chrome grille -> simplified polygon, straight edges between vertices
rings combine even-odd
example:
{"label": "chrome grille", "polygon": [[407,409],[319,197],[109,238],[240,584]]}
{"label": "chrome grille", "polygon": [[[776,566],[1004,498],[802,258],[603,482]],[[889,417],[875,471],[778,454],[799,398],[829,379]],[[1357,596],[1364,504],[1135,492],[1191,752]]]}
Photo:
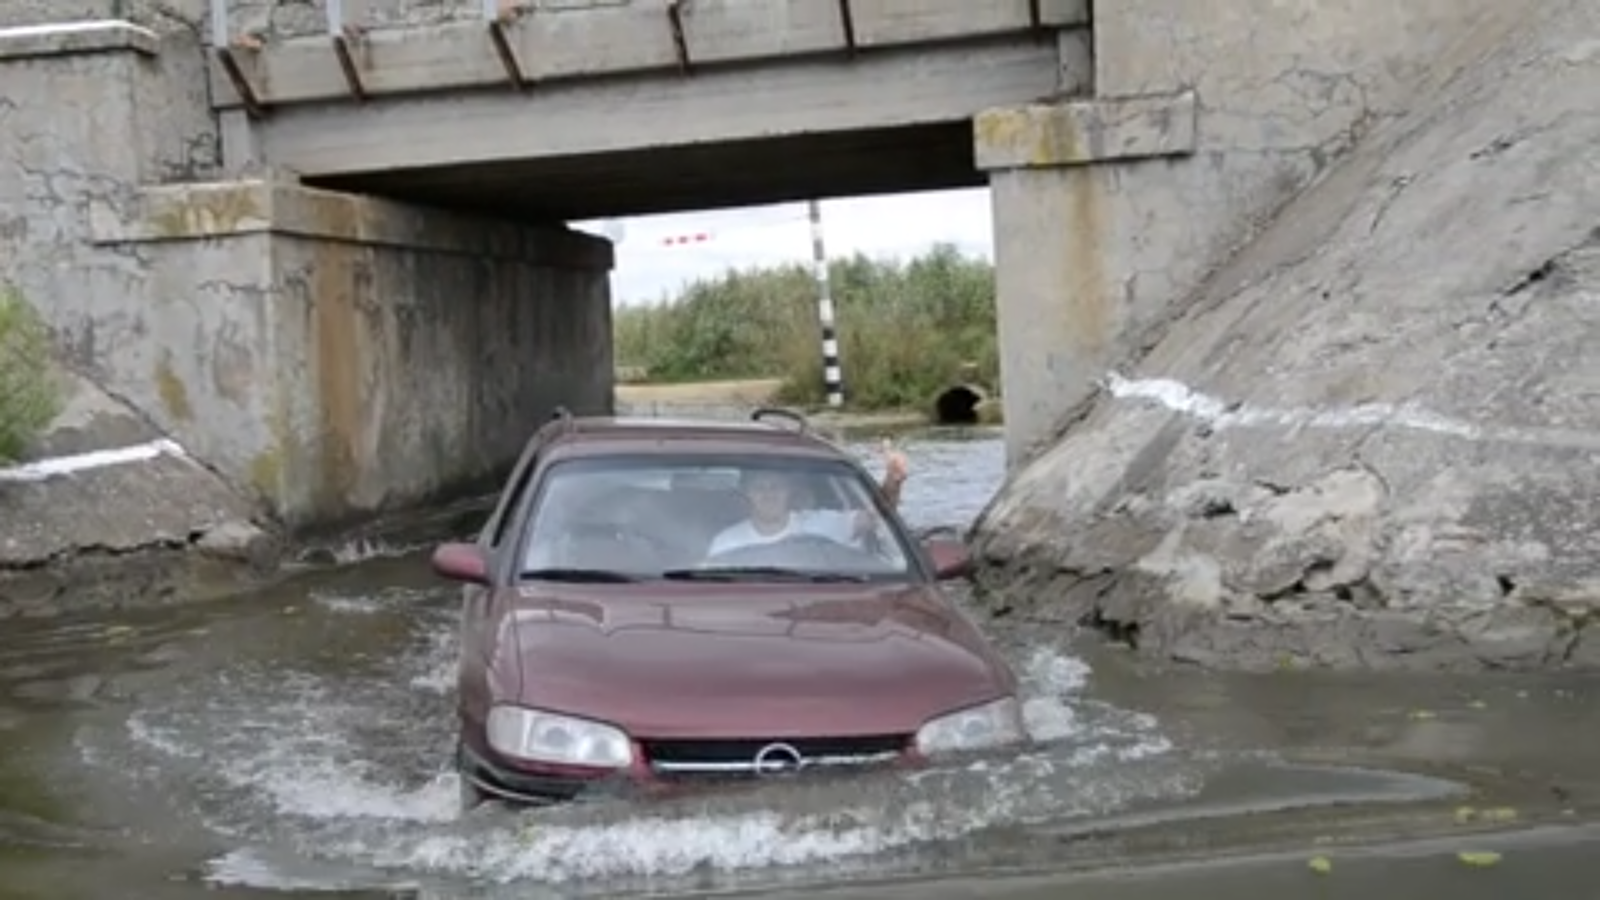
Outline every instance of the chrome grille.
{"label": "chrome grille", "polygon": [[[707,740],[645,740],[640,742],[646,759],[653,770],[664,775],[717,775],[737,777],[829,768],[861,767],[892,762],[904,752],[910,741],[910,735],[880,735],[857,737],[711,739]],[[763,761],[758,770],[758,758]]]}

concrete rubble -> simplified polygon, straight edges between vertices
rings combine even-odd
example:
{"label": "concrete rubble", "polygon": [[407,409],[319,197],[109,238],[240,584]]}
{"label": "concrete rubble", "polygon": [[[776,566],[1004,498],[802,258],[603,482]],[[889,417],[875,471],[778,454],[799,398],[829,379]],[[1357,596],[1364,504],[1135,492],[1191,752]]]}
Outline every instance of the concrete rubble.
{"label": "concrete rubble", "polygon": [[[70,472],[40,472],[14,466],[0,472],[0,616],[49,615],[70,609],[101,608],[200,598],[235,590],[268,573],[278,560],[279,543],[244,496],[193,459],[173,453],[137,463],[98,466]],[[62,412],[29,456],[60,461],[107,448],[136,446],[161,440],[161,435],[127,407],[81,377],[65,376],[68,399]]]}
{"label": "concrete rubble", "polygon": [[1154,656],[1209,666],[1260,670],[1304,666],[1453,670],[1600,666],[1600,355],[1600,106],[1600,9],[1590,3],[1552,2],[1530,6],[1526,24],[1491,56],[1377,131],[1281,213],[1272,227],[1216,276],[1146,355],[1107,377],[1092,408],[1014,478],[975,528],[978,551],[996,567],[984,581],[986,603],[1007,613],[1098,628]]}

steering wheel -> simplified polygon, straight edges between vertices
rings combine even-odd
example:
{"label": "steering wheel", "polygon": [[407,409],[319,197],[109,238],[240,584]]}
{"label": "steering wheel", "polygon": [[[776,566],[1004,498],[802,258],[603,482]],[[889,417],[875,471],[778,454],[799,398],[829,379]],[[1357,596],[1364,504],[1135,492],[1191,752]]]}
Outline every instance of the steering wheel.
{"label": "steering wheel", "polygon": [[775,555],[780,557],[792,554],[815,554],[821,564],[818,568],[838,568],[849,571],[880,566],[884,560],[874,554],[824,536],[811,534],[797,534],[776,541],[739,546],[707,558],[706,563],[717,565],[739,565],[741,560],[748,559],[748,564],[756,564]]}

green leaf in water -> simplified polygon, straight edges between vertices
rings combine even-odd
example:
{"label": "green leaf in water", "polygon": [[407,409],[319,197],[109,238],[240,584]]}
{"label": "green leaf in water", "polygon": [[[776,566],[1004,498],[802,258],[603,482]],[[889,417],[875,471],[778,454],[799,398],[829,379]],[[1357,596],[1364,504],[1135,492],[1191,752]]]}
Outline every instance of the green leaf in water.
{"label": "green leaf in water", "polygon": [[1474,867],[1486,867],[1495,865],[1501,860],[1501,854],[1490,851],[1478,851],[1474,852],[1464,851],[1458,854],[1458,858],[1466,865]]}

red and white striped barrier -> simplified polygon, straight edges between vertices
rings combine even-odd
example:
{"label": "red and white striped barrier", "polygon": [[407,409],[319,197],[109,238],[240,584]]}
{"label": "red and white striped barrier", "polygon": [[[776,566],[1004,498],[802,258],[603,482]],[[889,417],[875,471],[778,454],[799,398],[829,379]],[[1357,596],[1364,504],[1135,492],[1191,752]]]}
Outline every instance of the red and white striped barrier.
{"label": "red and white striped barrier", "polygon": [[697,232],[684,234],[668,236],[662,239],[660,243],[665,246],[677,246],[704,243],[710,241],[714,235],[710,232]]}

